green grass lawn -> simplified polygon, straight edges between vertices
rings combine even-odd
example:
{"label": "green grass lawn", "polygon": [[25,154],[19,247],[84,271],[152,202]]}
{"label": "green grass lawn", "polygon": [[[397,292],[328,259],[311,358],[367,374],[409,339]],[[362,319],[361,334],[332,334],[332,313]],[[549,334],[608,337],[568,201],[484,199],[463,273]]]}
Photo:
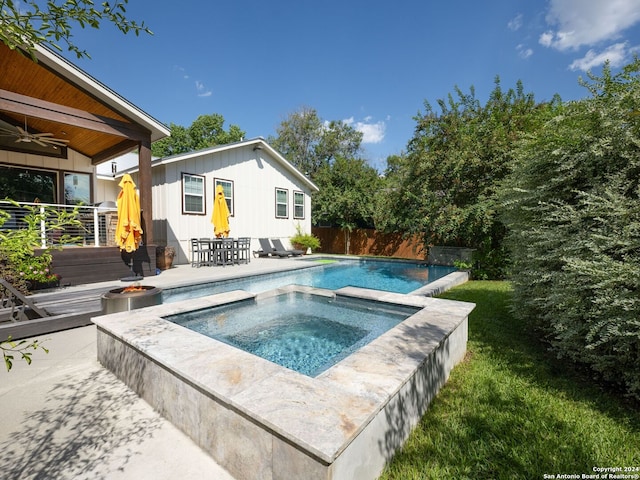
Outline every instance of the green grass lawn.
{"label": "green grass lawn", "polygon": [[[448,382],[439,393],[401,451],[396,455],[383,474],[381,479],[542,479],[546,475],[595,475],[594,467],[640,467],[640,408],[615,392],[593,383],[550,355],[528,327],[515,319],[510,312],[511,289],[507,282],[474,281],[456,288],[440,297],[472,302],[477,305],[469,320],[469,341],[466,359],[454,369]],[[626,473],[640,476],[640,470]]]}

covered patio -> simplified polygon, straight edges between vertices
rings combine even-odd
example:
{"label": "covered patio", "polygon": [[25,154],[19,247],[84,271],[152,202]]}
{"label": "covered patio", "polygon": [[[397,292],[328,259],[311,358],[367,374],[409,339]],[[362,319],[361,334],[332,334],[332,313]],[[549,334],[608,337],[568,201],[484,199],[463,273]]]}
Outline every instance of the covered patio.
{"label": "covered patio", "polygon": [[[9,198],[24,204],[51,205],[57,208],[82,206],[92,215],[91,206],[104,199],[96,178],[96,166],[129,152],[136,151],[139,159],[139,175],[137,185],[140,196],[141,219],[144,232],[145,256],[155,259],[152,223],[151,164],[151,143],[170,135],[167,127],[74,65],[50,50],[38,46],[35,61],[28,55],[0,43],[0,131],[0,176],[4,186],[0,192],[0,198]],[[105,248],[101,254],[79,255],[79,250],[57,255],[56,266],[71,271],[92,270],[93,281],[110,280],[122,274],[96,264],[97,258],[112,262],[119,252],[108,244],[98,242],[96,228],[96,241],[87,242],[87,246]],[[149,267],[149,274],[155,274],[155,268]],[[86,283],[91,279],[84,277],[81,282]]]}

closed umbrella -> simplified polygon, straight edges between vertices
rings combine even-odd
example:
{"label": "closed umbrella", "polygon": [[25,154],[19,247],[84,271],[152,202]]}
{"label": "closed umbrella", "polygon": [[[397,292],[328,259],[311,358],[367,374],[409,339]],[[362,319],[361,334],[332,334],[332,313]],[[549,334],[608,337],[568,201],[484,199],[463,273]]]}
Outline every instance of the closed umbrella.
{"label": "closed umbrella", "polygon": [[123,250],[130,253],[138,249],[140,244],[143,232],[141,226],[141,220],[139,198],[135,188],[136,186],[129,174],[125,174],[119,184],[121,191],[118,196],[117,201],[118,219],[116,231],[116,244]]}
{"label": "closed umbrella", "polygon": [[211,220],[214,226],[214,233],[216,237],[228,237],[230,232],[228,219],[230,214],[224,195],[224,191],[222,185],[217,185],[213,208],[213,212]]}

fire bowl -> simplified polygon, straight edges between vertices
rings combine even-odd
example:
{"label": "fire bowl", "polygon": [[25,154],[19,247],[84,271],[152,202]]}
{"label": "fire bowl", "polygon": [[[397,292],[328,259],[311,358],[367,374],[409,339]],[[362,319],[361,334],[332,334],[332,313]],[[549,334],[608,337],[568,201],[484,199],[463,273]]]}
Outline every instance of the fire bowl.
{"label": "fire bowl", "polygon": [[118,288],[110,290],[101,296],[102,314],[115,313],[132,310],[149,306],[161,305],[162,301],[162,289],[152,286],[131,285],[126,287]]}

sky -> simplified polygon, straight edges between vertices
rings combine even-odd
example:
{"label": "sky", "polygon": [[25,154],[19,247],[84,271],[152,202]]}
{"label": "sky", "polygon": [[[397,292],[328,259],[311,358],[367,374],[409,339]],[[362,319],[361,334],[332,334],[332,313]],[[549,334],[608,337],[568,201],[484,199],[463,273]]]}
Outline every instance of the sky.
{"label": "sky", "polygon": [[588,92],[578,80],[589,72],[598,75],[606,59],[615,72],[633,60],[633,55],[640,53],[640,0],[458,0],[436,1],[324,0],[320,2],[285,0],[270,2],[247,0],[239,2],[128,0],[126,17],[147,25],[155,34],[125,35],[106,23],[99,30],[74,28],[74,43],[91,54],[91,59],[77,59],[73,53],[63,52],[66,58],[160,122],[188,127],[199,115],[222,114],[226,129],[233,123],[246,132],[246,138],[276,136],[276,129],[287,116],[305,107],[313,108],[324,121],[342,120],[363,133],[363,157],[382,172],[387,156],[402,153],[413,135],[416,115],[424,111],[425,101],[436,109],[437,101],[455,92],[456,86],[468,94],[473,87],[477,98],[484,104],[498,77],[503,90],[514,88],[521,79],[526,93],[533,93],[537,102],[549,100],[556,94],[566,101],[588,97]]}

